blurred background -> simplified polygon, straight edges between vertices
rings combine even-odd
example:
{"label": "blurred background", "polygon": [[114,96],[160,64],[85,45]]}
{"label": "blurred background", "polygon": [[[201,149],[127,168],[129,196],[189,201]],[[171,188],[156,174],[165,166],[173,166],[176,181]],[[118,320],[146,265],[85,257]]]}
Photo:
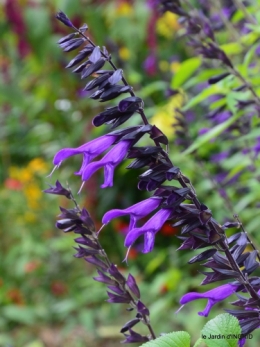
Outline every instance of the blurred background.
{"label": "blurred background", "polygon": [[[184,63],[195,57],[192,48],[187,45],[177,16],[169,12],[160,14],[151,1],[113,0],[109,1],[87,0],[1,0],[0,5],[0,71],[0,200],[0,346],[48,347],[119,346],[123,338],[119,333],[122,323],[132,319],[133,313],[126,312],[124,307],[108,304],[104,285],[91,280],[96,271],[82,260],[73,258],[73,235],[64,235],[54,227],[60,206],[69,207],[68,202],[56,196],[45,195],[41,192],[58,179],[64,184],[68,182],[74,193],[78,192],[81,182],[73,173],[80,166],[80,157],[69,158],[50,178],[45,177],[52,171],[52,157],[62,147],[76,147],[106,132],[104,127],[93,129],[91,119],[105,107],[88,98],[79,76],[71,74],[65,67],[75,54],[62,52],[56,42],[71,31],[54,18],[58,10],[64,11],[77,27],[87,22],[89,29],[89,35],[96,44],[106,46],[117,66],[123,68],[128,81],[135,89],[138,96],[144,98],[148,117],[169,136],[172,159],[193,182],[201,200],[209,206],[220,223],[232,219],[232,208],[238,213],[259,245],[260,237],[254,230],[259,224],[259,163],[257,155],[254,160],[254,170],[247,170],[249,163],[245,153],[236,151],[218,160],[215,156],[230,148],[230,140],[218,143],[214,140],[191,155],[181,155],[185,146],[212,125],[203,116],[213,100],[209,100],[202,106],[186,112],[190,138],[186,145],[181,142],[174,126],[175,108],[179,108],[205,88],[207,76],[195,78],[194,73],[202,70],[194,59],[190,69]],[[113,261],[126,272],[136,276],[147,305],[157,334],[177,330],[188,330],[194,342],[208,319],[196,316],[206,302],[194,302],[176,314],[179,298],[188,291],[197,290],[202,279],[196,264],[187,266],[187,262],[194,254],[176,251],[180,243],[176,236],[179,230],[166,224],[158,235],[155,250],[150,254],[142,254],[138,245],[130,251],[128,265],[122,262],[126,252],[122,244],[129,220],[123,218],[114,221],[102,231],[101,242]],[[98,228],[104,213],[113,208],[125,208],[147,197],[146,193],[137,190],[137,170],[125,171],[125,162],[116,170],[114,187],[102,191],[99,187],[104,178],[100,171],[86,183],[78,201],[90,211]],[[178,84],[179,92],[173,93],[173,78],[185,70],[187,76]],[[248,147],[254,148],[257,134],[247,139]],[[220,306],[212,311],[211,318],[224,310]],[[192,75],[194,84],[183,85]],[[136,116],[131,119],[133,125],[140,121]],[[220,40],[233,40],[228,34]],[[226,208],[227,194],[231,208]],[[250,346],[257,346],[255,338]],[[246,159],[246,165],[240,164]]]}

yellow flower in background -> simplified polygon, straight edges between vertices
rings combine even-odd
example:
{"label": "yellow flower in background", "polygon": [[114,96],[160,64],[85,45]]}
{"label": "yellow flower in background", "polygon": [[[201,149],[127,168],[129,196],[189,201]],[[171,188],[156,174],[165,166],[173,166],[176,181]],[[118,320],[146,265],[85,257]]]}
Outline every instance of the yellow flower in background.
{"label": "yellow flower in background", "polygon": [[28,169],[33,172],[35,173],[44,174],[48,171],[48,165],[43,161],[44,160],[40,158],[36,158],[32,160],[31,160],[28,165]]}
{"label": "yellow flower in background", "polygon": [[179,69],[181,65],[180,62],[176,61],[172,61],[174,62],[170,63],[170,70],[173,74],[177,72]]}
{"label": "yellow flower in background", "polygon": [[167,38],[171,38],[174,32],[178,30],[180,26],[179,25],[178,20],[178,16],[168,11],[166,12],[165,12],[163,16],[162,16],[157,20],[156,27],[156,32],[162,36],[166,37]]}
{"label": "yellow flower in background", "polygon": [[31,160],[26,167],[18,168],[20,167],[11,166],[9,169],[9,178],[17,180],[21,183],[23,192],[26,198],[27,202],[29,208],[34,209],[38,209],[40,206],[40,200],[42,196],[42,193],[37,181],[36,178],[37,175],[45,175],[48,171],[48,166],[43,159],[39,158],[34,158],[36,159]]}
{"label": "yellow flower in background", "polygon": [[35,214],[31,212],[26,212],[23,217],[24,220],[28,223],[35,223],[37,220],[36,214]]}
{"label": "yellow flower in background", "polygon": [[169,62],[165,60],[163,60],[159,62],[159,67],[162,72],[165,72],[169,70]]}
{"label": "yellow flower in background", "polygon": [[132,14],[133,10],[131,6],[128,2],[123,2],[125,1],[121,2],[120,3],[116,8],[116,11],[115,12],[117,16],[127,16],[131,14]]}
{"label": "yellow flower in background", "polygon": [[180,108],[183,106],[185,99],[185,95],[181,90],[179,93],[174,95],[169,98],[169,100],[166,105],[157,108],[157,110],[155,114],[151,119],[151,124],[153,124],[157,126],[169,139],[169,140],[173,139],[174,135],[174,129],[173,124],[175,123],[174,119],[177,114],[175,110],[176,108]]}
{"label": "yellow flower in background", "polygon": [[126,61],[127,60],[130,58],[130,51],[127,47],[123,46],[125,47],[121,47],[119,50],[119,55],[121,59]]}
{"label": "yellow flower in background", "polygon": [[9,170],[9,177],[15,179],[19,180],[22,183],[26,183],[30,181],[31,181],[32,177],[32,173],[27,167],[23,168],[19,168],[17,167],[11,166]]}

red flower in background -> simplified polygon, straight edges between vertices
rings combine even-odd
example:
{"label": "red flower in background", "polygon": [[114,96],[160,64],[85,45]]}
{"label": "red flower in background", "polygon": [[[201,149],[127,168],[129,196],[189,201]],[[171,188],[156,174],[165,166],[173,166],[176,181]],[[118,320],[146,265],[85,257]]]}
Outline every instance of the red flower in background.
{"label": "red flower in background", "polygon": [[13,178],[7,178],[4,182],[5,189],[6,188],[12,190],[14,190],[18,191],[22,189],[23,187],[22,183],[18,180]]}
{"label": "red flower in background", "polygon": [[34,271],[39,267],[40,263],[37,261],[31,261],[27,263],[26,263],[24,267],[24,271],[27,273],[30,273]]}
{"label": "red flower in background", "polygon": [[171,236],[177,234],[179,231],[179,229],[175,227],[172,227],[169,223],[165,223],[161,229],[161,233],[165,236]]}
{"label": "red flower in background", "polygon": [[67,286],[62,281],[56,280],[51,283],[51,289],[52,293],[56,296],[61,296],[67,293]]}

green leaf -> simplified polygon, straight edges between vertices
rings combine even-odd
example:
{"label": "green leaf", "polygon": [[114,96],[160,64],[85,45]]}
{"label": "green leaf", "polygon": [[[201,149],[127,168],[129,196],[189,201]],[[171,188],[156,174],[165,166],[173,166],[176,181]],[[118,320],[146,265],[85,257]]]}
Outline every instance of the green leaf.
{"label": "green leaf", "polygon": [[31,343],[25,345],[25,347],[44,347],[43,342],[39,341],[41,340],[36,340],[32,342],[29,342]]}
{"label": "green leaf", "polygon": [[184,61],[174,76],[171,82],[171,87],[174,89],[181,87],[184,82],[198,69],[201,64],[201,58],[199,57],[195,57]]}
{"label": "green leaf", "polygon": [[257,41],[259,37],[258,33],[254,32],[251,32],[247,34],[242,36],[241,39],[242,44],[245,44],[246,46],[250,46],[256,42],[256,39]]}
{"label": "green leaf", "polygon": [[201,332],[202,334],[202,338],[208,347],[237,347],[237,343],[239,339],[241,332],[241,328],[237,319],[237,318],[227,313],[216,316],[217,317],[209,321],[204,327]]}
{"label": "green leaf", "polygon": [[202,343],[204,343],[204,340],[201,338],[199,338],[195,343],[193,347],[197,347]]}
{"label": "green leaf", "polygon": [[241,114],[240,113],[236,113],[230,118],[226,121],[216,126],[207,133],[197,138],[191,146],[186,149],[183,153],[184,155],[192,153],[192,152],[211,140],[212,139],[218,136],[226,129],[232,124],[239,118],[241,117]]}
{"label": "green leaf", "polygon": [[182,89],[186,90],[200,83],[207,81],[210,77],[221,74],[223,71],[223,69],[206,69],[208,70],[203,70],[198,73],[193,77],[190,78],[187,82],[183,84]]}
{"label": "green leaf", "polygon": [[224,93],[225,95],[227,91],[221,87],[219,85],[215,84],[203,90],[201,93],[194,97],[189,100],[189,101],[182,109],[184,112],[195,106],[199,103],[203,101],[210,96],[214,94],[220,93],[222,94]]}
{"label": "green leaf", "polygon": [[259,44],[256,44],[252,46],[247,52],[244,58],[243,64],[246,69],[248,69],[248,67],[255,55],[255,51],[258,45]]}
{"label": "green leaf", "polygon": [[190,347],[190,335],[186,332],[182,331],[178,331],[180,332],[174,332],[164,335],[160,337],[155,340],[150,341],[142,345],[141,347]]}
{"label": "green leaf", "polygon": [[36,317],[36,313],[34,308],[30,307],[22,307],[14,305],[10,305],[3,308],[2,313],[5,318],[14,322],[30,325],[34,323],[35,323]]}
{"label": "green leaf", "polygon": [[221,45],[220,48],[228,55],[232,55],[241,53],[243,50],[243,48],[241,44],[237,42],[232,42],[230,43]]}

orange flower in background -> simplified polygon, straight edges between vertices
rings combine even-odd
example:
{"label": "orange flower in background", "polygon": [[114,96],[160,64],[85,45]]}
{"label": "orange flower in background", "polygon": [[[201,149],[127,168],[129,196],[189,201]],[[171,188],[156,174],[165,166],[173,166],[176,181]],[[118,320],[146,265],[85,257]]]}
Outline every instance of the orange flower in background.
{"label": "orange flower in background", "polygon": [[168,292],[169,290],[168,285],[167,284],[163,284],[160,288],[160,290],[159,290],[161,294],[164,294]]}
{"label": "orange flower in background", "polygon": [[23,296],[21,292],[18,288],[12,288],[14,289],[10,289],[7,293],[7,296],[9,300],[13,303],[18,305],[21,306],[25,304]]}

